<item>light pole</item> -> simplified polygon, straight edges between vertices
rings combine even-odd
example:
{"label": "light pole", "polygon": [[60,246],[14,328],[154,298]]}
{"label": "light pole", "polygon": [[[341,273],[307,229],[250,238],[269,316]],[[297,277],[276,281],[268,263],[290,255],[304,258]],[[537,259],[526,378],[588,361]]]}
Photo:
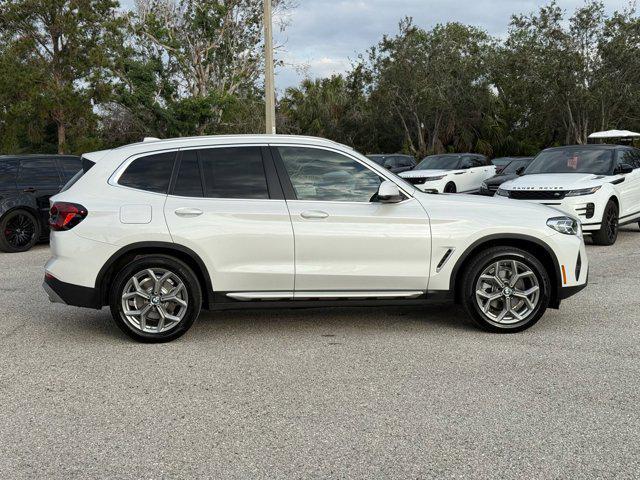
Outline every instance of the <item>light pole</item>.
{"label": "light pole", "polygon": [[264,0],[264,29],[265,51],[265,96],[266,110],[265,114],[266,126],[266,134],[276,134],[275,115],[275,102],[274,69],[273,50],[272,25],[271,0]]}

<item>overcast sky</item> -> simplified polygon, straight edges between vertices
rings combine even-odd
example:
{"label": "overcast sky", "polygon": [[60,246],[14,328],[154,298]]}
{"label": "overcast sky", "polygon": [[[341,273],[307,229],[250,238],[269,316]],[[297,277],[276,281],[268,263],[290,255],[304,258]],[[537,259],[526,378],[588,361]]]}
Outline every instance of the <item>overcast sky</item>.
{"label": "overcast sky", "polygon": [[[280,91],[289,86],[297,84],[305,75],[314,78],[346,71],[355,57],[380,40],[384,33],[396,33],[398,22],[405,16],[412,16],[415,24],[427,29],[439,23],[456,21],[481,27],[493,35],[500,36],[506,32],[512,13],[528,13],[536,10],[542,5],[548,4],[550,0],[295,0],[298,7],[288,12],[287,19],[288,26],[284,32],[279,32],[274,24],[275,43],[282,46],[277,54],[278,59],[283,60],[286,65],[276,70],[276,86]],[[607,11],[622,10],[629,4],[629,0],[604,0]],[[570,13],[577,7],[584,4],[584,0],[558,0],[558,4]],[[134,0],[121,0],[125,7],[131,7]]]}

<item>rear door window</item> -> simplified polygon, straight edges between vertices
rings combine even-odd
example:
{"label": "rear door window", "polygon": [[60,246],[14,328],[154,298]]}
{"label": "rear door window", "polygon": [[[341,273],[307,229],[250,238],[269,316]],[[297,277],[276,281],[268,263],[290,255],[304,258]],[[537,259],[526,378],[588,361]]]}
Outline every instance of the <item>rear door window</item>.
{"label": "rear door window", "polygon": [[203,149],[198,151],[201,166],[204,176],[204,189],[205,197],[210,198],[266,199],[270,199],[263,162],[261,147],[222,147],[218,148]]}
{"label": "rear door window", "polygon": [[16,184],[20,187],[32,187],[40,189],[47,188],[59,188],[61,184],[61,179],[59,175],[55,160],[52,158],[31,158],[27,159],[21,159],[20,162]]}
{"label": "rear door window", "polygon": [[119,179],[118,184],[123,186],[158,193],[167,193],[173,169],[176,152],[165,152],[138,158],[131,162]]}

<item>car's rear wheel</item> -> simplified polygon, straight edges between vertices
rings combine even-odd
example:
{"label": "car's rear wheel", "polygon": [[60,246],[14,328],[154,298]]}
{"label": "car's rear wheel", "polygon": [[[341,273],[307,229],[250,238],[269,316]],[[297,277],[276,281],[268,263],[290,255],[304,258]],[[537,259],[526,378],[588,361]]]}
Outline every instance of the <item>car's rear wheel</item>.
{"label": "car's rear wheel", "polygon": [[533,255],[521,249],[513,247],[494,247],[481,252],[468,266],[463,274],[462,299],[465,309],[479,326],[489,331],[505,333],[522,331],[534,325],[545,312],[549,302],[550,290],[550,277],[544,265]]}
{"label": "car's rear wheel", "polygon": [[455,183],[451,182],[450,182],[446,184],[444,189],[444,193],[456,193],[457,189]]}
{"label": "car's rear wheel", "polygon": [[40,224],[34,215],[25,210],[18,209],[8,212],[0,221],[0,250],[8,253],[23,252],[32,248],[38,240],[40,235]]}
{"label": "car's rear wheel", "polygon": [[181,336],[189,329],[200,313],[202,298],[201,287],[193,271],[184,263],[170,256],[154,255],[139,258],[130,263],[117,274],[110,290],[110,305],[112,316],[120,329],[135,340],[151,343],[171,341]]}
{"label": "car's rear wheel", "polygon": [[619,212],[618,207],[614,201],[610,200],[609,201],[606,206],[603,214],[601,226],[599,230],[593,233],[592,237],[595,244],[606,246],[612,245],[616,242],[618,234],[619,218]]}

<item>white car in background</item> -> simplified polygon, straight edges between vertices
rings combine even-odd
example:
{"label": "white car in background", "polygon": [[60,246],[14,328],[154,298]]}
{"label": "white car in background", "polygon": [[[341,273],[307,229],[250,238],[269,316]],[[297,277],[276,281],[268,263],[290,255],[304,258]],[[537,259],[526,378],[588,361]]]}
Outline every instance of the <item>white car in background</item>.
{"label": "white car in background", "polygon": [[595,243],[601,245],[613,245],[617,238],[619,225],[640,222],[640,150],[628,146],[608,145],[579,145],[550,148],[542,151],[528,166],[520,178],[503,183],[495,195],[539,203],[556,208],[580,219],[584,231],[591,234]]}
{"label": "white car in background", "polygon": [[194,322],[201,310],[346,306],[415,305],[453,301],[461,303],[480,327],[497,332],[516,332],[532,326],[548,308],[559,308],[561,300],[585,288],[588,275],[588,262],[578,221],[547,207],[493,198],[450,195],[427,195],[349,147],[317,138],[286,136],[249,135],[185,138],[140,143],[83,155],[83,170],[51,201],[51,258],[45,266],[45,288],[52,301],[99,309],[108,305],[117,325],[132,338],[149,343],[179,338]]}
{"label": "white car in background", "polygon": [[420,190],[429,193],[474,193],[479,192],[483,181],[495,175],[496,168],[484,155],[467,153],[461,154],[443,154],[427,156],[416,167],[399,175]]}

